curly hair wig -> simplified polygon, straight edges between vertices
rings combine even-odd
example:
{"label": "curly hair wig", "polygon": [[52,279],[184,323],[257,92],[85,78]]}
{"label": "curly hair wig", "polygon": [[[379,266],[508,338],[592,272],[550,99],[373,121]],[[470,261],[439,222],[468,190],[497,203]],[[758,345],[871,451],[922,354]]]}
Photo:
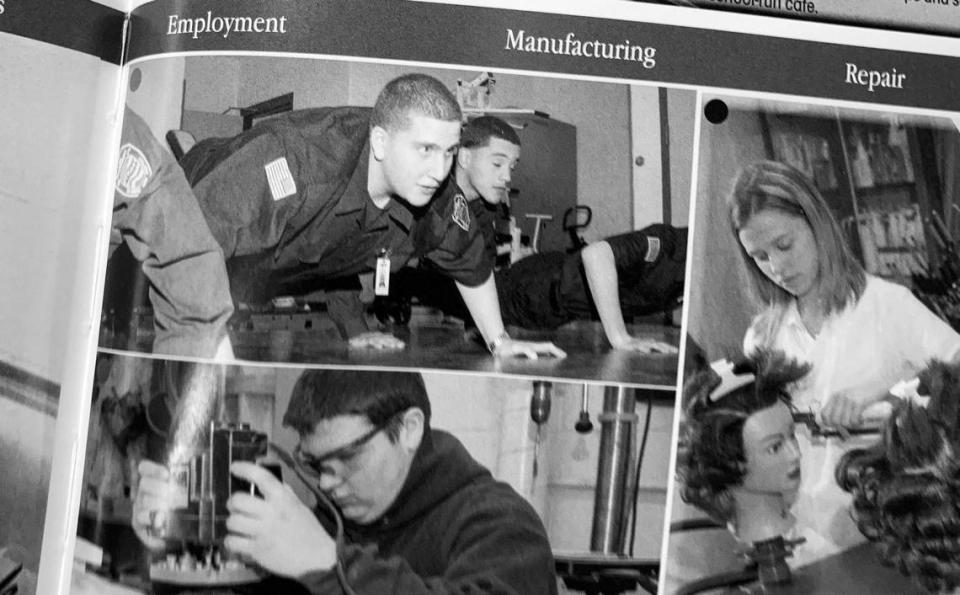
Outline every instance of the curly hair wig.
{"label": "curly hair wig", "polygon": [[838,484],[853,495],[853,516],[861,532],[878,546],[881,560],[913,578],[920,586],[933,593],[952,592],[960,586],[960,465],[957,460],[958,442],[960,431],[960,365],[933,362],[920,375],[920,393],[931,396],[927,407],[907,401],[895,409],[885,426],[880,441],[870,448],[851,451],[840,460],[835,473]]}

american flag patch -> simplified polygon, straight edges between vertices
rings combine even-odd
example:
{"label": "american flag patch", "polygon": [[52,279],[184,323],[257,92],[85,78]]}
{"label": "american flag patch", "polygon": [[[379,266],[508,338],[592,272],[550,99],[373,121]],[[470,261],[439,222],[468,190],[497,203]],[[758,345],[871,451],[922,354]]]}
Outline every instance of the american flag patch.
{"label": "american flag patch", "polygon": [[265,165],[265,170],[270,190],[273,200],[277,201],[292,195],[297,192],[296,184],[291,173],[286,159],[282,157]]}
{"label": "american flag patch", "polygon": [[660,253],[661,245],[660,237],[647,237],[647,241],[648,245],[644,260],[647,262],[655,262]]}

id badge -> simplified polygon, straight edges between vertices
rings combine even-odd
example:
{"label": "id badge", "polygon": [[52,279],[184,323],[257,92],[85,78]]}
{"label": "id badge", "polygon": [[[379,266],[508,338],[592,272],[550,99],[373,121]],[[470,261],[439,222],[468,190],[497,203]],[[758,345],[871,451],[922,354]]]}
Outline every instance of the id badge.
{"label": "id badge", "polygon": [[375,290],[374,292],[376,296],[385,296],[389,295],[390,268],[390,259],[388,253],[382,252],[378,257],[376,261],[375,284],[374,283]]}

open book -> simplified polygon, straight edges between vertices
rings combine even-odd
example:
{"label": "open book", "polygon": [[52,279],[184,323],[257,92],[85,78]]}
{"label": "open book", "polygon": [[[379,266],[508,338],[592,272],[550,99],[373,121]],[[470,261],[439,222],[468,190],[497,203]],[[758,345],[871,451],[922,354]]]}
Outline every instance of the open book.
{"label": "open book", "polygon": [[[914,353],[847,367],[849,377],[884,389],[957,350],[956,185],[960,175],[960,43],[956,39],[642,3],[350,2],[345,0],[155,1],[134,7],[73,0],[0,0],[0,305],[0,571],[0,593],[186,592],[204,587],[239,592],[673,592],[721,570],[748,570],[741,583],[762,580],[732,553],[742,548],[721,524],[717,542],[671,533],[671,524],[700,514],[681,500],[675,466],[685,447],[682,385],[696,350],[712,359],[736,356],[787,324],[772,321],[746,265],[773,262],[732,221],[728,200],[739,172],[761,162],[790,168],[826,203],[844,251],[874,285],[882,283],[924,330]],[[804,539],[789,560],[798,592],[844,592],[867,583],[874,592],[909,593],[913,583],[873,559],[847,513],[850,497],[838,495],[822,508],[801,488],[793,514]],[[862,329],[854,326],[823,349],[812,385],[824,396],[852,388],[836,381]],[[285,521],[248,512],[265,534],[239,521],[238,507],[280,502]],[[786,297],[801,295],[802,274],[765,273]],[[802,472],[819,482],[836,459],[816,450]],[[822,402],[813,400],[803,419],[820,430]],[[864,440],[877,439],[886,409]],[[801,332],[807,319],[785,307]]]}

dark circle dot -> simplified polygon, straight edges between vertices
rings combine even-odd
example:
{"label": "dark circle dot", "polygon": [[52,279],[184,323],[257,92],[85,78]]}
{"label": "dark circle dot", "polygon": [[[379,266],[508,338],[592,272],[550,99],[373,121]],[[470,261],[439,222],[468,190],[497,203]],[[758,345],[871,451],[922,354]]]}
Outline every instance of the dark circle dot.
{"label": "dark circle dot", "polygon": [[728,116],[729,110],[724,101],[717,99],[712,99],[705,104],[704,111],[704,116],[711,124],[720,124],[724,122]]}
{"label": "dark circle dot", "polygon": [[138,68],[134,68],[131,72],[129,80],[129,86],[130,92],[135,92],[139,87],[142,81],[142,71]]}

